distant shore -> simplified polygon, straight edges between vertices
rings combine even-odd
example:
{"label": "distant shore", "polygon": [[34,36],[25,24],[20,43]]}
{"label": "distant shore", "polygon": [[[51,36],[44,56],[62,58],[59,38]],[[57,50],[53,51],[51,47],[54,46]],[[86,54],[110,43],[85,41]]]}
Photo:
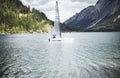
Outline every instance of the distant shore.
{"label": "distant shore", "polygon": [[[50,32],[21,32],[23,33],[19,32],[21,33],[0,33],[0,35],[4,34],[2,35],[11,34],[45,34]],[[74,32],[72,33],[76,32],[80,33],[84,33],[89,32],[87,33],[94,32],[120,32],[120,31],[70,31],[66,32],[68,31],[64,32],[66,31],[62,32],[63,33],[70,33]]]}
{"label": "distant shore", "polygon": [[34,34],[41,33],[39,34],[47,33],[49,32],[23,32],[21,33],[0,33],[1,34]]}

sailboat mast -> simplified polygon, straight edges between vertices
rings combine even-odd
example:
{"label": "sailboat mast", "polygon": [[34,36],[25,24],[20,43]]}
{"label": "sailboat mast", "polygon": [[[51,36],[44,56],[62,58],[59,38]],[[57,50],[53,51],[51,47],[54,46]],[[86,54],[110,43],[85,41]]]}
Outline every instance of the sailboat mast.
{"label": "sailboat mast", "polygon": [[58,1],[56,1],[56,8],[55,9],[56,13],[55,17],[54,30],[55,32],[58,37],[61,37],[60,24],[59,9],[58,6]]}

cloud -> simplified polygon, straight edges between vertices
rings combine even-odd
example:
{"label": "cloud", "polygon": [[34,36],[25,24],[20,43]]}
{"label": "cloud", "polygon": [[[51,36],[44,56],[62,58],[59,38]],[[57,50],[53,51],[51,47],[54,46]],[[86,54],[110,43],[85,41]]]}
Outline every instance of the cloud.
{"label": "cloud", "polygon": [[[93,5],[98,1],[96,0],[58,0],[59,4],[60,19],[62,23],[63,22],[69,18],[76,13],[80,12],[81,10],[89,6],[89,5]],[[35,8],[39,10],[44,12],[47,16],[48,18],[54,21],[55,15],[55,1],[57,0],[20,0],[22,1],[24,5],[30,5],[31,8]]]}
{"label": "cloud", "polygon": [[39,6],[44,5],[50,1],[48,0],[32,0],[34,1],[30,4],[33,5],[38,5]]}
{"label": "cloud", "polygon": [[92,3],[96,3],[97,0],[71,0],[73,3],[73,1],[76,2],[83,2]]}

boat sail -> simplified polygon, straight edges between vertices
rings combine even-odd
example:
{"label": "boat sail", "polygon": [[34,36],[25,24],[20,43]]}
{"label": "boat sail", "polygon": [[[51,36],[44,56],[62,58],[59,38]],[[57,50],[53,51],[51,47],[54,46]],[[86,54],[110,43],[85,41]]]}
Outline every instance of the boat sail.
{"label": "boat sail", "polygon": [[58,1],[56,1],[56,6],[55,11],[56,11],[55,15],[55,19],[53,31],[53,38],[61,38],[60,23],[59,10],[58,5]]}
{"label": "boat sail", "polygon": [[52,37],[47,40],[52,41],[68,41],[69,40],[70,41],[74,39],[72,38],[62,38],[60,28],[60,19],[59,14],[58,1],[56,1],[56,5],[55,12],[56,10],[55,17],[54,27],[53,30]]}
{"label": "boat sail", "polygon": [[53,29],[52,38],[49,38],[49,41],[61,41],[61,37],[60,24],[60,19],[59,14],[58,1],[56,1],[55,14],[55,18],[54,25]]}

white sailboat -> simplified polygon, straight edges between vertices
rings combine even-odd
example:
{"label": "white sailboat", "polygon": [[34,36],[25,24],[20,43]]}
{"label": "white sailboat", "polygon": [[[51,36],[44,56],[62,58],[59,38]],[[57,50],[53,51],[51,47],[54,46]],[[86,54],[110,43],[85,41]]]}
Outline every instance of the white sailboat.
{"label": "white sailboat", "polygon": [[61,32],[60,29],[60,21],[59,12],[58,5],[58,1],[56,1],[56,5],[55,12],[56,10],[55,17],[54,27],[53,30],[52,37],[47,40],[52,41],[58,41],[69,40],[67,39],[72,40],[72,38],[62,38]]}

